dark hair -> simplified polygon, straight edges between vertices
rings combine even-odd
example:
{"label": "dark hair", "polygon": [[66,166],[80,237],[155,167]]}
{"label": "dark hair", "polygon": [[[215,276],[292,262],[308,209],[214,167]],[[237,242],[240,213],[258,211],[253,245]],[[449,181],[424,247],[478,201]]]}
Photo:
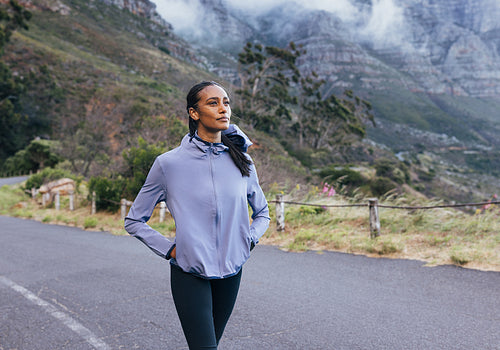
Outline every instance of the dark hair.
{"label": "dark hair", "polygon": [[[200,97],[199,95],[202,90],[209,86],[217,86],[225,90],[223,86],[216,82],[212,81],[204,81],[193,86],[188,93],[186,99],[187,103],[186,108],[189,119],[189,132],[190,136],[193,136],[198,128],[198,121],[191,118],[189,112],[190,108],[197,110]],[[231,158],[240,171],[243,176],[250,176],[250,166],[252,163],[250,159],[245,155],[242,149],[234,144],[230,137],[222,133],[221,140],[224,145],[228,147]]]}

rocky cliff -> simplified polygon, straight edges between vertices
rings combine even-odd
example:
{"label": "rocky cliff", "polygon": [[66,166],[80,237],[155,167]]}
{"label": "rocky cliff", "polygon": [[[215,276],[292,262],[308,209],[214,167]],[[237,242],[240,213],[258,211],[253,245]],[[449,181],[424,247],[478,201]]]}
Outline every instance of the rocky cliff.
{"label": "rocky cliff", "polygon": [[[164,4],[183,2],[189,4],[184,11],[193,11],[185,18],[196,23],[182,27],[182,35],[198,46],[207,57],[213,70],[228,80],[235,79],[236,63],[227,59],[228,53],[234,56],[247,41],[258,41],[267,45],[285,46],[290,40],[303,46],[307,53],[299,58],[298,65],[302,72],[307,73],[314,71],[327,82],[327,92],[339,92],[347,88],[352,89],[373,103],[377,118],[390,122],[384,132],[380,130],[370,131],[378,141],[399,136],[391,135],[390,125],[394,123],[405,124],[415,128],[458,137],[460,141],[500,145],[495,136],[500,130],[500,122],[496,111],[500,105],[500,4],[497,0],[347,0],[343,2],[300,2],[277,0],[253,4],[230,0],[162,0]],[[161,12],[168,21],[175,21],[178,14]],[[404,147],[406,138],[401,134],[399,146]],[[196,27],[196,31],[189,31],[190,27]]]}
{"label": "rocky cliff", "polygon": [[169,24],[157,13],[156,9],[156,5],[152,2],[148,0],[100,0],[109,5],[114,5],[124,9],[126,9],[135,14],[142,16],[151,20],[167,28],[171,28],[170,24]]}
{"label": "rocky cliff", "polygon": [[[353,2],[356,12],[355,18],[346,18],[344,13],[310,9],[297,10],[284,6],[262,15],[259,19],[266,37],[272,38],[281,44],[291,40],[303,45],[308,52],[301,60],[302,69],[316,71],[334,86],[371,89],[386,89],[388,85],[395,84],[415,92],[481,97],[500,97],[500,3],[493,0],[444,0],[440,1],[422,0]],[[385,10],[393,9],[393,13],[381,13],[387,3]]]}
{"label": "rocky cliff", "polygon": [[[413,92],[478,97],[500,97],[500,4],[495,0],[372,0],[351,0],[351,14],[335,9],[320,9],[286,1],[264,11],[249,11],[247,7],[239,7],[229,0],[210,0],[186,1],[186,8],[192,11],[188,16],[193,22],[182,29],[182,35],[194,45],[224,50],[222,54],[237,53],[247,40],[259,40],[266,44],[283,45],[290,41],[303,45],[308,53],[300,59],[299,65],[304,72],[315,71],[328,82],[331,88],[345,88],[386,90],[390,86],[397,86]],[[170,25],[158,14],[156,5],[150,0],[93,0],[115,5],[152,20],[164,27],[171,29]],[[58,0],[43,0],[39,2],[63,11],[69,10],[57,5]],[[207,52],[214,70],[218,69],[217,55]],[[169,12],[167,19],[182,15]],[[191,53],[179,52],[179,56],[195,56]],[[225,71],[228,76],[233,75],[226,67]],[[176,1],[164,0],[167,5]],[[199,63],[207,64],[202,57]],[[228,66],[224,60],[220,65]]]}

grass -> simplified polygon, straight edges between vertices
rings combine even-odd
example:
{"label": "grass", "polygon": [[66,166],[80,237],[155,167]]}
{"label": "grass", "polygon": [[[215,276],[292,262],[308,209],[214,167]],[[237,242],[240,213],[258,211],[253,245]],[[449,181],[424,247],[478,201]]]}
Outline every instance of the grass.
{"label": "grass", "polygon": [[[378,257],[413,259],[424,261],[429,265],[453,264],[476,269],[500,271],[500,207],[494,207],[481,213],[473,214],[451,209],[417,210],[413,211],[383,208],[379,208],[381,227],[381,235],[375,239],[370,238],[367,207],[357,207],[335,208],[286,205],[285,211],[286,227],[284,232],[277,232],[275,224],[274,204],[270,204],[271,226],[261,239],[261,244],[277,245],[284,250],[301,252],[311,250],[321,252],[329,250]],[[52,207],[43,208],[39,202],[32,200],[18,185],[0,187],[0,214],[33,219],[41,222],[73,226],[88,230],[106,231],[118,235],[126,235],[119,213],[100,212],[91,216],[89,206],[78,206],[79,202],[88,205],[84,195],[80,195],[75,212],[62,205],[59,212]],[[159,223],[159,210],[155,210],[149,224],[155,229],[170,237],[175,236],[175,224],[171,216],[167,214],[166,221]],[[348,204],[347,199],[337,196],[330,198],[323,198],[317,193],[307,195],[306,201],[323,205],[332,204]],[[396,205],[426,205],[430,204],[404,198],[393,198],[382,203]],[[358,198],[356,202],[363,202],[363,198]]]}
{"label": "grass", "polygon": [[[274,206],[271,206],[272,225],[260,242],[279,245],[286,250],[298,251],[315,250],[319,251],[332,250],[378,257],[414,259],[425,261],[429,265],[451,264],[478,269],[500,271],[500,207],[480,213],[472,214],[449,208],[411,211],[398,209],[379,208],[381,227],[381,235],[375,239],[370,238],[368,207],[344,208],[327,208],[323,211],[305,210],[302,206],[288,205],[285,209],[285,217],[286,225],[285,232],[278,232],[273,224],[275,219]],[[382,204],[401,205],[429,205],[428,202],[411,201],[406,198],[395,198]],[[340,197],[333,199],[322,198],[316,195],[316,200],[308,200],[320,204],[347,204],[347,200]]]}

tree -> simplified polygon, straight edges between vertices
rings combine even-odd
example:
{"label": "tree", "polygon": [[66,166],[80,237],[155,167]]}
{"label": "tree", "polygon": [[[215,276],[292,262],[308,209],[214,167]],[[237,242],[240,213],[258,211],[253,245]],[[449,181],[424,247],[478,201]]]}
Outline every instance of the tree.
{"label": "tree", "polygon": [[57,142],[56,141],[42,140],[36,140],[31,141],[29,145],[23,149],[18,151],[12,156],[6,159],[3,166],[3,171],[9,173],[27,173],[31,171],[34,172],[45,168],[46,167],[53,167],[61,160],[54,152]]}
{"label": "tree", "polygon": [[290,83],[299,79],[300,74],[295,64],[295,60],[301,53],[292,41],[287,49],[283,49],[269,46],[265,47],[259,44],[248,43],[239,55],[239,75],[241,86],[236,91],[240,98],[235,113],[243,118],[246,123],[258,129],[270,132],[277,129],[280,125],[279,117],[287,116],[287,109],[285,105],[293,102],[293,98],[289,93]]}
{"label": "tree", "polygon": [[279,134],[283,136],[292,136],[298,140],[296,147],[300,149],[307,147],[313,149],[326,148],[330,149],[337,148],[350,143],[353,139],[365,137],[365,128],[364,123],[368,121],[374,122],[370,104],[357,96],[351,91],[347,89],[342,97],[323,94],[325,82],[319,78],[314,72],[307,76],[302,75],[295,62],[305,51],[291,42],[287,48],[263,47],[259,44],[248,43],[239,55],[239,74],[241,85],[236,91],[240,98],[240,102],[234,113],[241,116],[243,121],[258,129]]}
{"label": "tree", "polygon": [[366,134],[364,122],[371,121],[374,125],[374,120],[370,104],[356,96],[349,90],[345,91],[343,97],[338,97],[333,94],[325,98],[320,91],[320,87],[325,83],[322,81],[307,81],[307,79],[301,79],[301,90],[304,97],[300,107],[300,112],[295,119],[299,127],[294,129],[297,131],[302,146],[302,140],[306,140],[308,145],[314,149],[327,148],[340,148],[345,145],[348,145],[355,139],[363,138]]}
{"label": "tree", "polygon": [[[23,89],[22,84],[14,78],[10,69],[1,59],[0,61],[0,160],[4,159],[26,144],[25,129],[27,125],[27,117],[20,115],[19,96]],[[27,21],[31,18],[31,13],[25,9],[14,0],[10,0],[8,4],[0,4],[0,56],[3,56],[6,44],[10,41],[13,32],[19,28],[28,29]]]}
{"label": "tree", "polygon": [[97,195],[97,205],[98,209],[103,209],[114,210],[118,208],[116,204],[122,198],[135,198],[145,181],[152,165],[157,156],[166,151],[163,141],[157,144],[148,144],[141,136],[137,140],[138,145],[123,151],[122,155],[125,162],[125,168],[119,173],[111,173],[109,177],[103,176],[91,177],[89,184],[89,192],[95,191]]}
{"label": "tree", "polygon": [[27,23],[31,18],[32,14],[21,6],[16,0],[10,0],[8,6],[4,5],[0,5],[0,54],[3,54],[3,51],[6,44],[10,39],[13,32],[19,28],[29,29]]}
{"label": "tree", "polygon": [[69,161],[71,165],[71,171],[76,174],[80,174],[87,177],[94,162],[101,155],[105,155],[110,146],[110,138],[107,133],[109,129],[106,124],[105,111],[101,106],[97,107],[87,112],[83,120],[72,128],[69,133],[64,136],[61,143],[61,147],[58,152],[61,156]]}
{"label": "tree", "polygon": [[123,157],[126,163],[127,168],[123,175],[127,178],[127,185],[124,193],[130,198],[135,197],[144,183],[151,167],[153,164],[155,159],[166,150],[163,144],[148,144],[142,137],[138,137],[138,147],[132,147],[123,152]]}

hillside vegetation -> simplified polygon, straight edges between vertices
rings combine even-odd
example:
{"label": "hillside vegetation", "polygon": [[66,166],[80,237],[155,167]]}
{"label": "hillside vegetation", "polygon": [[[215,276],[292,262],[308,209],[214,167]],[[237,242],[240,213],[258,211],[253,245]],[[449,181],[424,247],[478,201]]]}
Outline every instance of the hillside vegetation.
{"label": "hillside vegetation", "polygon": [[[187,120],[185,116],[185,95],[190,86],[202,80],[221,80],[199,67],[204,57],[198,57],[188,45],[172,33],[170,29],[123,9],[98,1],[90,2],[73,0],[66,1],[71,11],[63,14],[40,8],[29,8],[33,15],[29,23],[29,30],[20,30],[15,33],[3,59],[10,65],[13,73],[28,86],[21,98],[22,113],[30,119],[33,125],[44,125],[35,129],[32,135],[57,140],[54,151],[66,160],[60,165],[77,174],[95,176],[120,171],[123,164],[122,153],[124,149],[138,144],[139,136],[152,145],[160,143],[165,151],[176,145],[187,130]],[[303,178],[306,173],[297,162],[286,159],[286,152],[280,144],[273,141],[266,135],[248,130],[258,148],[255,161],[260,164],[282,164],[281,171],[290,169],[291,176],[296,177],[298,171]],[[275,177],[270,166],[270,174],[262,179]],[[278,159],[270,161],[274,154],[278,155]],[[16,169],[3,169],[10,172]]]}
{"label": "hillside vegetation", "polygon": [[[56,154],[60,163],[56,166],[87,178],[100,176],[115,177],[132,171],[123,154],[138,146],[141,140],[163,152],[177,145],[187,129],[184,105],[184,94],[193,83],[208,79],[221,80],[202,68],[206,59],[175,35],[170,28],[102,1],[65,0],[57,3],[68,5],[66,11],[45,6],[30,6],[29,30],[21,29],[15,32],[2,58],[10,66],[14,76],[26,86],[19,99],[20,112],[31,121],[30,137],[50,138],[48,155]],[[399,193],[418,191],[430,197],[437,196],[452,200],[469,201],[486,199],[500,187],[490,176],[473,174],[472,165],[495,168],[495,153],[461,159],[461,150],[457,150],[455,164],[444,163],[437,153],[427,153],[424,147],[396,157],[392,151],[362,137],[339,145],[331,140],[342,140],[334,133],[314,147],[297,147],[303,134],[307,139],[303,143],[307,145],[312,139],[310,135],[320,135],[326,119],[309,107],[331,108],[321,102],[305,104],[312,114],[298,113],[293,105],[287,110],[272,103],[273,114],[256,116],[264,120],[264,127],[255,126],[252,119],[235,117],[256,144],[251,151],[257,165],[262,185],[267,189],[277,185],[285,191],[308,182],[318,186],[323,181],[339,183],[347,188],[359,188],[367,195],[380,196],[395,190]],[[14,159],[3,164],[3,171],[16,171],[10,166],[19,166],[21,159],[34,156],[27,149],[36,149],[27,138]],[[396,131],[388,123],[376,126],[377,135],[386,131],[384,143],[388,142]],[[274,93],[279,98],[284,91],[268,89],[261,94],[269,98]],[[369,103],[380,107],[385,101],[374,96]],[[363,136],[363,131],[359,124],[352,123],[348,126]],[[237,87],[231,87],[234,97],[244,100],[244,94],[238,94]],[[303,88],[306,92],[314,83],[305,83]],[[449,149],[443,149],[444,158],[450,154]],[[368,136],[375,129],[367,127]],[[337,104],[341,97],[331,99]],[[346,173],[356,178],[356,184]],[[436,150],[443,144],[437,141]],[[353,101],[361,101],[351,95]],[[297,99],[292,95],[285,98]]]}

